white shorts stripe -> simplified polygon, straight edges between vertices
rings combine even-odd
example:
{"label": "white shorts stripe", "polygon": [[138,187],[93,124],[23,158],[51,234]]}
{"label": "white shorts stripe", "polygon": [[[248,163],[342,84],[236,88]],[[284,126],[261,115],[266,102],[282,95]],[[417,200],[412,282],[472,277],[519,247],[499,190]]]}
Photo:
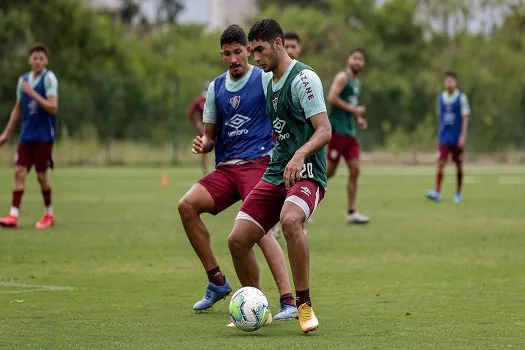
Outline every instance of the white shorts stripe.
{"label": "white shorts stripe", "polygon": [[308,219],[310,216],[310,209],[307,202],[303,199],[295,195],[294,195],[287,197],[285,201],[293,203],[300,207],[304,212],[305,214],[306,219]]}
{"label": "white shorts stripe", "polygon": [[262,225],[258,222],[252,217],[248,214],[242,211],[238,211],[240,212],[237,214],[236,220],[246,220],[250,221],[254,223],[259,227],[260,227],[264,234],[265,233],[266,233]]}

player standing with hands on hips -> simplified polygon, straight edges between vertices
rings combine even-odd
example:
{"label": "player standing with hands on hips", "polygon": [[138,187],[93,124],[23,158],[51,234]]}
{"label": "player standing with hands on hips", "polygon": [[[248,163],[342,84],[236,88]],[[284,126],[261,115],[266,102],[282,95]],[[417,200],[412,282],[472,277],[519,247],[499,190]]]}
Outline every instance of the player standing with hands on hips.
{"label": "player standing with hands on hips", "polygon": [[55,138],[55,132],[56,114],[58,110],[58,81],[54,74],[46,68],[48,64],[48,50],[45,45],[38,43],[31,47],[29,51],[29,64],[32,70],[19,78],[17,89],[17,98],[6,127],[0,137],[0,147],[4,145],[11,136],[18,120],[22,117],[22,126],[16,156],[15,181],[12,196],[11,210],[8,216],[0,219],[0,226],[10,228],[19,228],[19,212],[25,185],[25,179],[30,170],[34,165],[44,201],[45,212],[43,216],[36,224],[36,228],[49,228],[54,225],[55,220],[51,203],[51,188],[47,173],[48,168],[53,168],[52,149]]}

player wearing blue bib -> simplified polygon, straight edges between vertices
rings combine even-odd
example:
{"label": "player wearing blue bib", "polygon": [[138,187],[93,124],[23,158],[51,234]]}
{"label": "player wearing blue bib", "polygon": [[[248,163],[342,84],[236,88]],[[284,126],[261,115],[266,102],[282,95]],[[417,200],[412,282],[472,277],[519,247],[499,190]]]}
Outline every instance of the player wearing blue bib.
{"label": "player wearing blue bib", "polygon": [[468,100],[466,96],[458,87],[457,77],[454,72],[446,72],[444,79],[445,91],[440,94],[437,101],[438,129],[438,140],[439,156],[436,179],[435,189],[427,191],[427,198],[437,202],[441,201],[441,190],[445,166],[450,153],[456,166],[457,181],[456,192],[454,198],[454,202],[459,203],[462,199],[463,167],[463,153],[466,141],[470,114],[471,114]]}
{"label": "player wearing blue bib", "polygon": [[0,225],[4,227],[15,228],[19,226],[18,218],[20,206],[24,190],[26,175],[34,164],[44,200],[45,212],[42,218],[36,224],[36,228],[48,228],[54,225],[55,221],[51,204],[51,189],[46,170],[53,167],[52,149],[55,138],[55,121],[58,108],[58,82],[54,74],[46,68],[48,63],[48,49],[42,44],[36,44],[29,50],[29,63],[32,71],[24,75],[18,80],[16,104],[13,108],[7,125],[4,131],[0,136],[0,147],[4,145],[11,136],[15,126],[21,116],[22,122],[16,157],[15,182],[12,197],[12,204],[9,216],[0,219]]}
{"label": "player wearing blue bib", "polygon": [[[228,70],[213,80],[209,85],[204,109],[204,135],[195,137],[192,150],[196,154],[208,153],[215,149],[216,169],[203,178],[188,191],[180,201],[178,208],[185,231],[207,274],[209,282],[204,297],[193,306],[193,310],[207,310],[232,291],[228,281],[222,273],[210,245],[210,234],[200,216],[203,213],[217,214],[238,201],[243,200],[262,177],[270,160],[269,156],[274,146],[272,138],[272,124],[265,111],[265,90],[270,78],[259,69],[248,64],[249,54],[245,32],[238,25],[231,25],[223,33],[220,41],[222,59]],[[266,235],[258,242],[267,260],[281,296],[281,310],[273,319],[288,319],[297,317],[297,308],[292,294],[283,252],[273,235]]]}

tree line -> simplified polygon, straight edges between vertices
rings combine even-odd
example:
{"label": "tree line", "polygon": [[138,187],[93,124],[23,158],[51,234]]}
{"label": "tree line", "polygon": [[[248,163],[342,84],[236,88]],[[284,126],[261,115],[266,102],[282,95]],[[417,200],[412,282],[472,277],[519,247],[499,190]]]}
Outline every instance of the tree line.
{"label": "tree line", "polygon": [[[364,149],[386,149],[394,151],[425,151],[434,149],[436,126],[436,98],[442,87],[442,73],[451,69],[457,71],[461,87],[469,97],[473,112],[469,149],[480,153],[525,148],[525,86],[522,78],[525,74],[525,6],[511,1],[482,2],[469,0],[436,2],[409,0],[386,0],[380,6],[369,0],[342,0],[304,1],[262,1],[260,17],[273,17],[281,23],[284,29],[300,33],[304,48],[303,61],[313,67],[320,76],[327,91],[334,75],[344,67],[350,48],[361,47],[367,52],[367,65],[363,78],[363,102],[367,107],[369,129],[362,133]],[[4,0],[0,6],[0,121],[5,124],[14,101],[17,78],[27,69],[26,49],[35,41],[45,42],[50,48],[50,67],[60,80],[60,138],[95,139],[109,147],[113,140],[129,140],[160,144],[175,141],[183,145],[194,135],[185,115],[188,104],[201,91],[203,83],[223,71],[220,59],[219,33],[207,33],[201,25],[179,24],[175,20],[182,7],[178,1],[165,2],[171,12],[158,26],[132,25],[122,13],[115,16],[95,12],[75,0],[48,0],[44,6],[39,0]],[[480,21],[475,31],[468,20],[484,11],[494,11],[498,18],[489,23]],[[135,2],[123,1],[128,7]]]}

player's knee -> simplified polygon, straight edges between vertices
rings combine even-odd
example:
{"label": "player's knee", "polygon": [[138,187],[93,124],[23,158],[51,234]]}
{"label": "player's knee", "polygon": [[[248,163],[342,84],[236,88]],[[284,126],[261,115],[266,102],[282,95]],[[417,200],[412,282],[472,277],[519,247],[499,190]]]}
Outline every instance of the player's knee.
{"label": "player's knee", "polygon": [[197,212],[195,204],[191,199],[186,196],[185,196],[179,201],[178,206],[178,210],[180,215],[183,220],[186,219],[190,218],[197,215]]}
{"label": "player's knee", "polygon": [[37,173],[37,177],[38,181],[43,189],[49,189],[50,186],[49,185],[48,180],[47,173]]}
{"label": "player's knee", "polygon": [[27,174],[27,169],[22,167],[16,167],[15,170],[15,180],[18,182],[22,182],[24,181]]}
{"label": "player's knee", "polygon": [[297,211],[291,211],[291,210],[281,214],[280,220],[282,228],[284,234],[287,239],[298,233],[300,233],[302,229],[302,226],[305,220],[305,216],[303,212]]}
{"label": "player's knee", "polygon": [[357,180],[360,174],[360,169],[359,165],[355,164],[354,164],[350,166],[349,172],[349,176],[352,181],[353,181]]}
{"label": "player's knee", "polygon": [[228,246],[231,253],[233,257],[237,257],[242,255],[242,253],[245,249],[241,235],[239,235],[235,230],[229,235],[228,240]]}

